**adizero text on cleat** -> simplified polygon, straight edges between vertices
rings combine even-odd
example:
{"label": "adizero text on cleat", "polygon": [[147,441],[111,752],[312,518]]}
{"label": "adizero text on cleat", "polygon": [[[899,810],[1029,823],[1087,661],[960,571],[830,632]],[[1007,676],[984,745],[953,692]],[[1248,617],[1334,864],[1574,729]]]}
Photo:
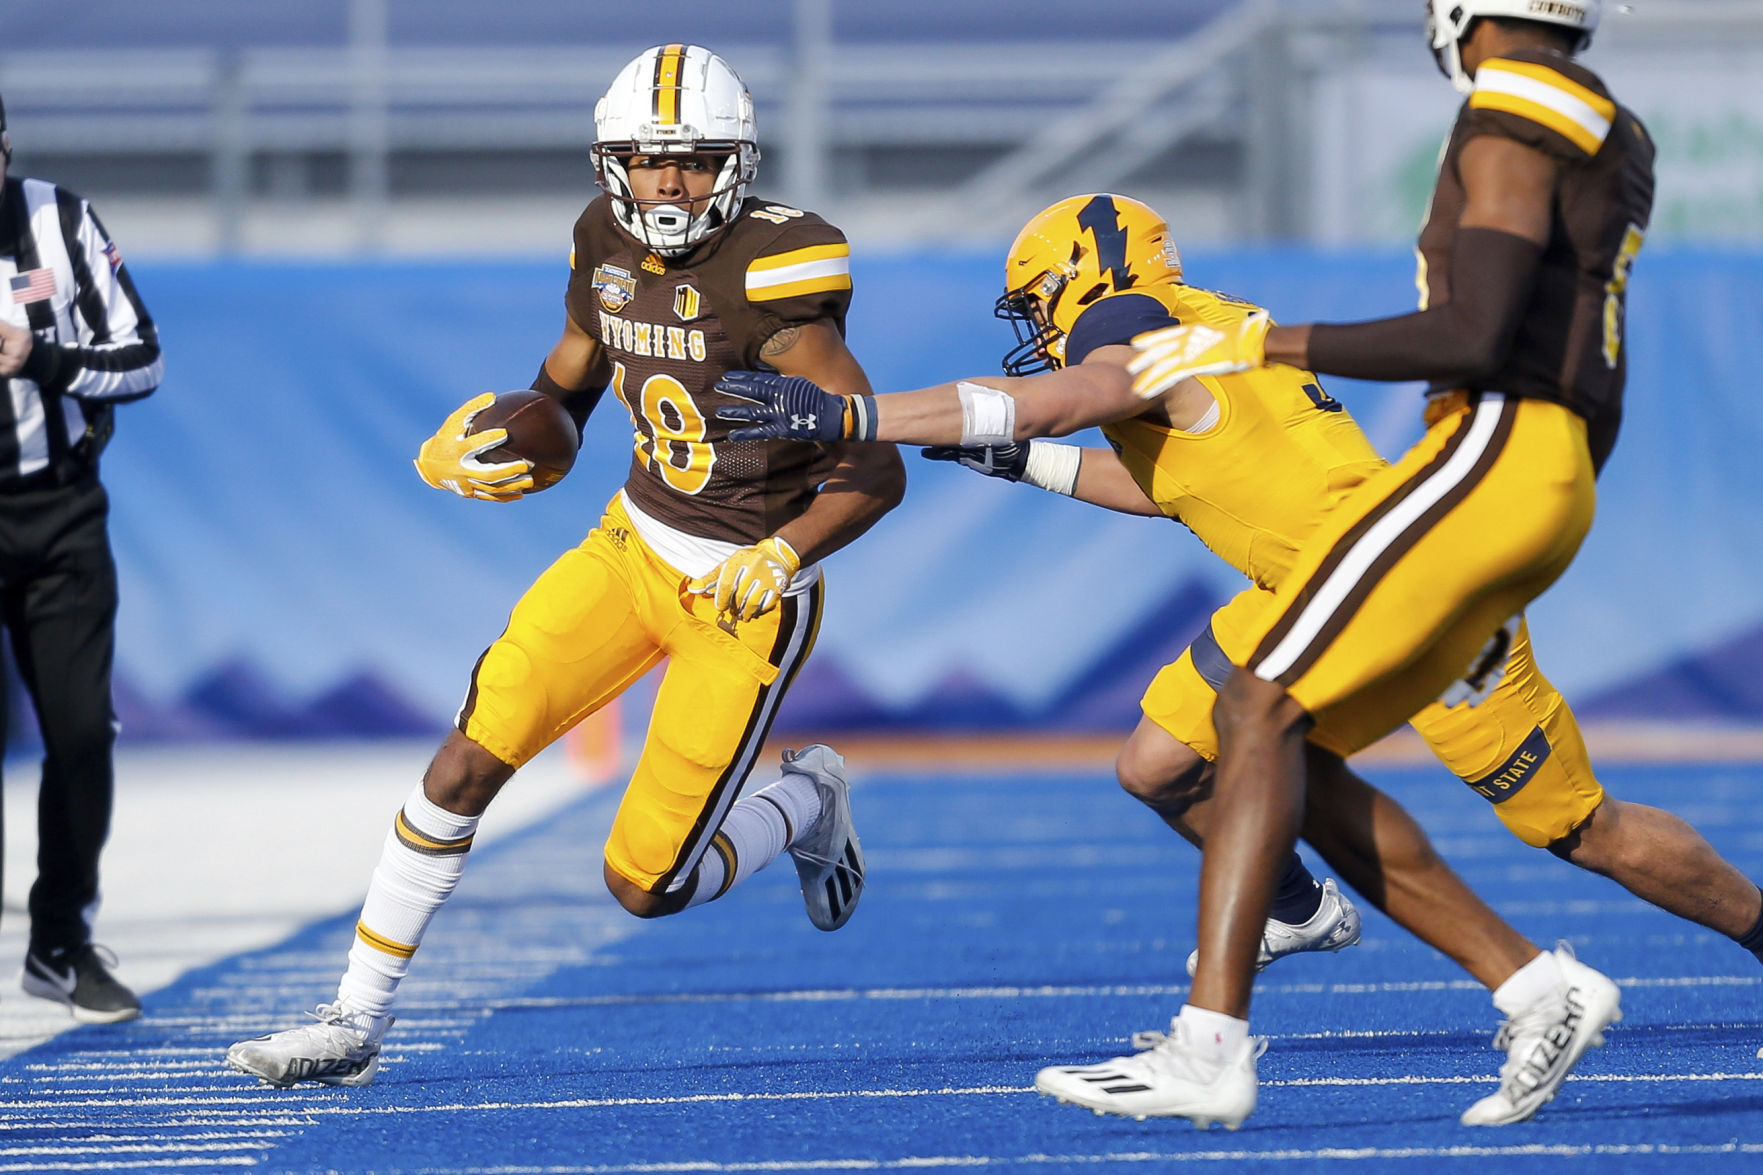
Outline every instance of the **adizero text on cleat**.
{"label": "adizero text on cleat", "polygon": [[825,745],[815,744],[798,751],[784,751],[782,771],[812,778],[822,799],[821,813],[812,828],[787,849],[796,867],[809,919],[817,928],[828,931],[839,929],[848,921],[862,895],[865,881],[865,865],[860,843],[854,829],[843,757]]}
{"label": "adizero text on cleat", "polygon": [[1621,1019],[1619,990],[1613,981],[1577,960],[1564,941],[1554,951],[1561,977],[1555,989],[1503,1022],[1493,1043],[1508,1054],[1500,1070],[1500,1089],[1470,1106],[1460,1117],[1465,1126],[1492,1126],[1526,1121],[1551,1100],[1585,1051],[1603,1044],[1603,1029]]}
{"label": "adizero text on cleat", "polygon": [[380,1063],[380,1041],[393,1016],[374,1017],[351,1013],[340,1004],[321,1005],[312,1015],[316,1023],[235,1043],[227,1050],[226,1061],[230,1067],[281,1089],[303,1082],[359,1087],[372,1082]]}

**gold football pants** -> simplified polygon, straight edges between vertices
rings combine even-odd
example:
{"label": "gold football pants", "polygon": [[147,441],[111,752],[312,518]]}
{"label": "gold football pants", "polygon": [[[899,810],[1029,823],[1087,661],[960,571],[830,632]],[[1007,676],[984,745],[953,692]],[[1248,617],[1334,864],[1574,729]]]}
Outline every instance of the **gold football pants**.
{"label": "gold football pants", "polygon": [[[1514,642],[1503,677],[1487,699],[1473,707],[1463,703],[1449,709],[1434,701],[1410,721],[1447,768],[1494,805],[1495,812],[1512,833],[1527,844],[1541,848],[1568,835],[1587,820],[1604,799],[1572,710],[1536,665],[1526,624]],[[1147,717],[1209,761],[1215,761],[1218,753],[1212,711],[1217,692],[1233,669],[1214,636],[1216,627],[1230,625],[1233,602],[1214,615],[1213,622],[1179,659],[1159,672],[1144,695],[1142,708]],[[1331,746],[1329,732],[1318,729],[1311,737],[1322,746]]]}
{"label": "gold football pants", "polygon": [[663,561],[638,536],[616,496],[596,530],[539,576],[515,606],[505,630],[478,661],[457,725],[464,735],[516,768],[667,658],[641,758],[624,794],[604,852],[614,871],[654,893],[683,885],[727,813],[765,740],[780,700],[813,646],[824,592],[820,581],[758,619],[736,623],[719,619],[711,597],[687,592],[687,577]]}
{"label": "gold football pants", "polygon": [[1293,568],[1272,593],[1260,597],[1241,634],[1217,633],[1226,656],[1262,679],[1282,685],[1343,753],[1361,749],[1394,730],[1465,675],[1497,629],[1555,581],[1570,563],[1591,524],[1596,494],[1584,420],[1558,404],[1483,392],[1445,413],[1399,463],[1370,477],[1331,511],[1300,552]]}
{"label": "gold football pants", "polygon": [[1455,400],[1400,463],[1374,475],[1333,510],[1274,593],[1246,590],[1215,614],[1205,636],[1154,681],[1144,700],[1145,714],[1200,753],[1217,756],[1210,714],[1214,691],[1237,663],[1285,686],[1316,720],[1311,741],[1345,756],[1362,749],[1413,716],[1416,726],[1453,771],[1491,800],[1510,829],[1529,844],[1547,844],[1577,827],[1603,799],[1571,711],[1533,663],[1527,632],[1509,656],[1506,677],[1482,706],[1447,709],[1432,702],[1465,673],[1497,626],[1542,592],[1565,569],[1590,526],[1595,494],[1583,419],[1556,404],[1488,395]]}

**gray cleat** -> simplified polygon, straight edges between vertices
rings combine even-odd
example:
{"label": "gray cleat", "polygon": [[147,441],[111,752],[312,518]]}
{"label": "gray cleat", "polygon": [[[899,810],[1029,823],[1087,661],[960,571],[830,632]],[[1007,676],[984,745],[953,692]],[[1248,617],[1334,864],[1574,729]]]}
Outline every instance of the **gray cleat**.
{"label": "gray cleat", "polygon": [[[1289,924],[1270,917],[1266,921],[1256,963],[1256,972],[1264,971],[1271,963],[1292,954],[1311,952],[1336,952],[1358,944],[1362,930],[1362,917],[1350,900],[1339,891],[1335,881],[1331,878],[1323,881],[1320,905],[1315,914],[1303,924]],[[1195,975],[1198,962],[1198,950],[1187,956],[1186,969],[1191,978]]]}
{"label": "gray cleat", "polygon": [[813,828],[787,849],[796,866],[808,914],[815,927],[827,931],[838,930],[848,920],[861,897],[865,882],[865,864],[853,823],[843,757],[824,744],[814,744],[797,751],[784,751],[782,771],[811,777],[820,792],[823,810]]}
{"label": "gray cleat", "polygon": [[230,1067],[278,1088],[288,1088],[301,1081],[355,1087],[369,1085],[379,1068],[381,1039],[393,1016],[375,1017],[349,1012],[340,1004],[320,1005],[312,1015],[316,1023],[239,1042],[227,1049],[226,1060]]}

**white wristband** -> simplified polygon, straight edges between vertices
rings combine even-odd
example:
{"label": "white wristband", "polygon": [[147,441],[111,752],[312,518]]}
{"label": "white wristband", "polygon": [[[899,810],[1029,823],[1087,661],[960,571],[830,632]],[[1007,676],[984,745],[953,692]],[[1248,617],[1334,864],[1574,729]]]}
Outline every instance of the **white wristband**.
{"label": "white wristband", "polygon": [[1015,441],[1015,423],[1016,403],[1012,396],[998,389],[961,380],[956,387],[963,411],[963,432],[961,444],[968,447],[1009,445]]}
{"label": "white wristband", "polygon": [[1022,481],[1042,489],[1069,496],[1074,493],[1081,463],[1082,449],[1078,446],[1035,440],[1030,443]]}

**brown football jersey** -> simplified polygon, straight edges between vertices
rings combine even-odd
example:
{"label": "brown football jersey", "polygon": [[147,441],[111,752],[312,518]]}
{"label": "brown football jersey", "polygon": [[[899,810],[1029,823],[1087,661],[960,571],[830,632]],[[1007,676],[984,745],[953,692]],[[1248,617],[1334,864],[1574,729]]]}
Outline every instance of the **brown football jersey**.
{"label": "brown football jersey", "polygon": [[1561,163],[1551,233],[1509,357],[1502,369],[1472,387],[1562,403],[1587,420],[1594,462],[1600,467],[1613,445],[1620,418],[1626,369],[1625,294],[1631,264],[1642,243],[1654,197],[1654,146],[1635,114],[1614,102],[1599,77],[1564,55],[1528,49],[1481,63],[1448,142],[1428,218],[1419,239],[1423,307],[1451,299],[1452,249],[1466,200],[1458,165],[1464,145],[1477,135],[1499,135],[1544,152]]}
{"label": "brown football jersey", "polygon": [[689,535],[747,545],[765,538],[806,510],[835,461],[830,446],[783,442],[733,442],[727,437],[734,425],[716,419],[718,406],[740,402],[713,389],[728,370],[766,368],[760,350],[775,333],[794,325],[825,320],[842,332],[851,291],[848,246],[841,232],[813,213],[748,197],[727,227],[687,255],[663,260],[618,225],[604,194],[588,206],[575,225],[572,272],[565,299],[568,315],[602,346],[612,368],[612,388],[629,411],[635,434],[633,462],[624,491],[642,512]]}

